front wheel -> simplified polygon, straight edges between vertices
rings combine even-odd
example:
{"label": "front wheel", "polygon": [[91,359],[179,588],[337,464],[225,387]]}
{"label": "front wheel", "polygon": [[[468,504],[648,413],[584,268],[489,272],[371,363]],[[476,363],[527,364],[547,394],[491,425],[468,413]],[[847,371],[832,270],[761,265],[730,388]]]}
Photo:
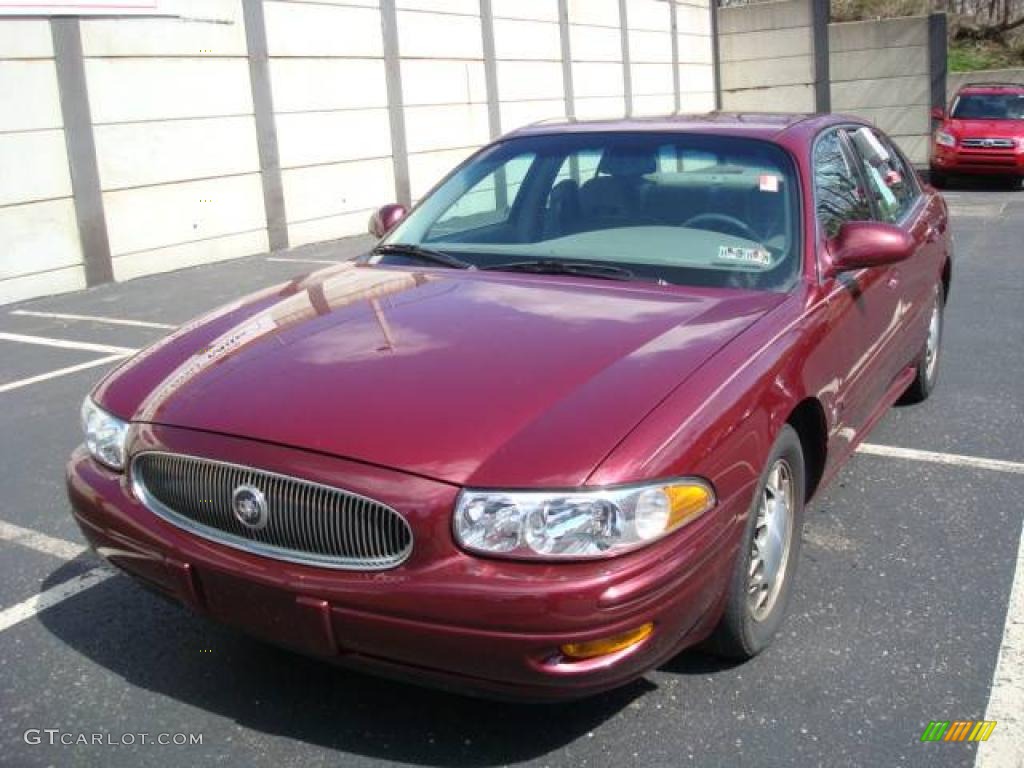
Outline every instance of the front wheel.
{"label": "front wheel", "polygon": [[936,287],[929,319],[928,333],[924,347],[916,367],[916,374],[914,380],[901,398],[900,402],[906,404],[922,402],[930,396],[937,382],[941,347],[944,313],[944,290],[941,283]]}
{"label": "front wheel", "polygon": [[939,188],[945,188],[948,184],[948,177],[946,173],[939,171],[931,170],[929,173],[929,180],[932,186]]}
{"label": "front wheel", "polygon": [[755,656],[769,645],[782,622],[790,595],[802,538],[805,492],[805,466],[801,443],[794,429],[787,424],[782,429],[773,447],[761,477],[748,519],[744,537],[731,580],[723,617],[708,643],[712,651],[731,658],[746,659]]}

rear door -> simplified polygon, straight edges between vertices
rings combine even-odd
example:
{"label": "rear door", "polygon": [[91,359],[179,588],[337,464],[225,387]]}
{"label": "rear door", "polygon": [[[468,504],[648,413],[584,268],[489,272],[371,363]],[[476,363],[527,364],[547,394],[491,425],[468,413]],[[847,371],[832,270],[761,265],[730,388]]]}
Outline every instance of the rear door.
{"label": "rear door", "polygon": [[858,158],[876,219],[902,228],[914,238],[917,247],[910,259],[887,268],[889,284],[896,300],[890,337],[886,342],[886,375],[890,381],[916,360],[924,345],[933,293],[940,270],[944,251],[946,221],[944,207],[936,195],[924,195],[910,166],[891,142],[877,131],[872,131],[888,153],[888,159],[872,163],[851,145]]}

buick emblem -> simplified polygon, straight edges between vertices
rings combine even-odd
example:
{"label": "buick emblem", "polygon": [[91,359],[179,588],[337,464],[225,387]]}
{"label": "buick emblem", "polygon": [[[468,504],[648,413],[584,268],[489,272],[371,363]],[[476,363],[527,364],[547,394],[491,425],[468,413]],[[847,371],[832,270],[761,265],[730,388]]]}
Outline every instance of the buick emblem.
{"label": "buick emblem", "polygon": [[248,528],[256,530],[262,529],[268,524],[268,511],[266,499],[259,489],[250,485],[240,485],[233,490],[232,497],[232,507],[234,515],[238,521]]}

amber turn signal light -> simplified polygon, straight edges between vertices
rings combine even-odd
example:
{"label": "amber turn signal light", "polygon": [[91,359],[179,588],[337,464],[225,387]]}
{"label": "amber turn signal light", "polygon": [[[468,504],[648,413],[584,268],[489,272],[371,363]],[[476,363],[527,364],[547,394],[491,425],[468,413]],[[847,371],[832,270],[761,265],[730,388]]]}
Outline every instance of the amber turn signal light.
{"label": "amber turn signal light", "polygon": [[560,649],[565,656],[575,659],[588,659],[610,654],[626,649],[643,641],[653,632],[654,623],[647,623],[639,627],[610,637],[584,642],[563,644]]}

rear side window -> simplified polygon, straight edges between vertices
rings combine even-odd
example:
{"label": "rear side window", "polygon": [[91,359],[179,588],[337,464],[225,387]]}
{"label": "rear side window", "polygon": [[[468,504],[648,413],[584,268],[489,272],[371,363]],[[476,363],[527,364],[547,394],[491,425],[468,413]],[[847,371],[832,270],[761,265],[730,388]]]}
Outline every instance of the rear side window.
{"label": "rear side window", "polygon": [[896,223],[906,215],[915,203],[918,193],[912,172],[889,141],[874,131],[875,136],[889,154],[887,159],[876,158],[872,163],[857,151],[856,146],[852,147],[860,162],[870,195],[877,211],[879,220],[890,223]]}
{"label": "rear side window", "polygon": [[871,209],[866,196],[860,187],[857,174],[851,164],[838,130],[833,129],[821,136],[814,146],[814,175],[816,206],[819,222],[828,238],[834,237],[845,222],[868,220],[872,218]]}

